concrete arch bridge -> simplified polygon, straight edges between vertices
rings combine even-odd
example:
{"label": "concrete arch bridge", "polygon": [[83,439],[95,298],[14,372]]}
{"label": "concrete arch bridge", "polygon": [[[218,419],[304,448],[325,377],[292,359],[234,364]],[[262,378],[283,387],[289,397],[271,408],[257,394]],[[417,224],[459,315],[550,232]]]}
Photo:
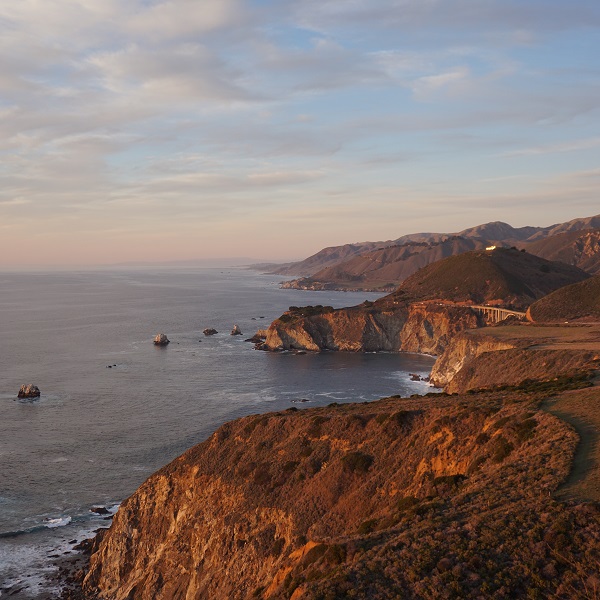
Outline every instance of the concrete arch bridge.
{"label": "concrete arch bridge", "polygon": [[489,321],[495,323],[502,321],[510,316],[513,316],[521,320],[526,320],[526,313],[517,311],[510,310],[503,308],[479,305],[473,305],[469,307],[479,314],[486,316]]}

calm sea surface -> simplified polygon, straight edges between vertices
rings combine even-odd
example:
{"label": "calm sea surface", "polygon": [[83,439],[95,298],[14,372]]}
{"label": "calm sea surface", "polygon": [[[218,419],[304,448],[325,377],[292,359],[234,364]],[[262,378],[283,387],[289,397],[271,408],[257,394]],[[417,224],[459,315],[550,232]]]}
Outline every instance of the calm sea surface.
{"label": "calm sea surface", "polygon": [[[223,422],[245,415],[296,406],[302,408],[338,402],[371,400],[394,394],[408,395],[430,391],[426,384],[409,380],[408,373],[428,374],[434,360],[417,355],[327,353],[302,355],[261,353],[243,340],[267,325],[291,305],[321,304],[342,307],[378,297],[374,294],[280,290],[276,278],[241,269],[145,269],[84,272],[0,273],[0,597],[29,598],[42,597],[55,556],[70,552],[73,543],[108,522],[90,512],[91,506],[113,507],[134,491],[152,472],[206,437]],[[42,391],[42,398],[34,402],[15,400],[21,383],[35,383]],[[172,341],[166,349],[153,346],[152,337],[161,331]],[[215,327],[220,334],[207,338],[201,334],[205,327]],[[228,335],[236,322],[245,335],[234,337]]]}

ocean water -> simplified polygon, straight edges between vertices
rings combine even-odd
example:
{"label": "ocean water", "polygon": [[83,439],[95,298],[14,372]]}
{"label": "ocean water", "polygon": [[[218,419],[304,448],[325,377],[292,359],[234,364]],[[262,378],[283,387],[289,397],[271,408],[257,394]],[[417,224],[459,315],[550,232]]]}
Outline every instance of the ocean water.
{"label": "ocean water", "polygon": [[[54,593],[48,578],[56,570],[55,558],[71,554],[74,541],[88,537],[95,528],[108,525],[104,517],[90,512],[92,506],[104,506],[113,512],[150,474],[193,445],[207,438],[220,424],[237,417],[296,406],[302,408],[338,402],[367,401],[394,394],[407,395],[432,391],[425,382],[412,382],[407,373],[429,374],[434,359],[421,355],[324,353],[303,355],[262,353],[243,340],[267,325],[291,305],[321,304],[341,307],[378,297],[369,293],[312,292],[278,289],[278,278],[242,269],[141,268],[80,272],[0,273],[0,597],[30,599]],[[39,401],[18,401],[16,397],[20,384],[33,383],[43,391]],[[152,337],[162,331],[172,340],[166,348],[153,346]],[[220,333],[210,338],[201,334],[205,327],[215,327]],[[245,335],[232,337],[228,334],[236,322]]]}

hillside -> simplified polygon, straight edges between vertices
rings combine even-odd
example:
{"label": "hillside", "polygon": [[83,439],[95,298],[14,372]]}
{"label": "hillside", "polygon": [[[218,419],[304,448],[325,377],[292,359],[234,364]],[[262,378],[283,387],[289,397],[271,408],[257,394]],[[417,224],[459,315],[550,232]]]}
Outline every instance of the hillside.
{"label": "hillside", "polygon": [[531,305],[527,315],[535,322],[544,322],[557,323],[567,321],[587,321],[600,322],[600,274],[582,282],[559,289]]}
{"label": "hillside", "polygon": [[329,307],[293,307],[270,325],[262,348],[268,350],[284,350],[403,351],[427,353],[437,355],[444,351],[451,338],[462,330],[485,325],[485,319],[470,308],[469,304],[485,303],[524,311],[530,303],[562,286],[585,279],[590,276],[575,267],[550,262],[522,251],[499,248],[493,251],[474,251],[441,260],[418,271],[410,277],[394,292],[374,302],[367,302],[355,307],[336,309]]}
{"label": "hillside", "polygon": [[594,274],[600,272],[600,229],[580,231],[576,230],[551,236],[542,240],[529,243],[525,246],[529,253],[554,261],[558,261],[576,266],[587,272]]}
{"label": "hillside", "polygon": [[89,594],[112,600],[174,600],[178,598],[320,600],[350,598],[390,599],[395,598],[583,598],[597,577],[600,548],[600,523],[596,505],[558,503],[553,496],[569,473],[578,438],[569,426],[539,408],[549,394],[560,393],[560,381],[551,392],[500,391],[460,396],[411,399],[387,399],[375,402],[252,416],[226,424],[207,440],[150,477],[121,507],[92,560],[85,587]]}
{"label": "hillside", "polygon": [[456,302],[468,302],[476,304],[488,303],[518,309],[526,309],[532,302],[561,287],[587,279],[589,275],[577,268],[560,263],[547,261],[523,251],[511,249],[498,248],[492,251],[476,251],[450,257],[427,266],[408,278],[389,298],[440,299]]}
{"label": "hillside", "polygon": [[[336,266],[353,258],[364,254],[382,250],[390,246],[398,246],[415,242],[419,243],[436,244],[453,237],[470,238],[482,240],[487,245],[514,245],[523,246],[530,242],[541,240],[551,236],[567,232],[587,229],[600,228],[600,215],[592,217],[578,218],[567,222],[544,227],[527,226],[515,228],[506,223],[498,221],[475,226],[453,233],[419,233],[404,235],[392,241],[363,242],[325,248],[302,261],[280,265],[260,265],[260,269],[281,275],[299,275],[309,278],[323,269]],[[321,276],[318,282],[325,283],[333,283]],[[363,289],[368,286],[362,287],[359,282],[358,288]],[[352,269],[348,270],[342,269],[352,274]],[[459,246],[456,251],[462,251]],[[303,288],[301,283],[298,287]]]}
{"label": "hillside", "polygon": [[362,289],[392,291],[405,279],[422,267],[447,257],[474,250],[481,250],[490,245],[488,241],[477,238],[452,236],[441,241],[433,242],[411,242],[393,245],[357,255],[350,259],[322,269],[310,277],[295,280],[291,282],[285,282],[282,287],[300,289]]}

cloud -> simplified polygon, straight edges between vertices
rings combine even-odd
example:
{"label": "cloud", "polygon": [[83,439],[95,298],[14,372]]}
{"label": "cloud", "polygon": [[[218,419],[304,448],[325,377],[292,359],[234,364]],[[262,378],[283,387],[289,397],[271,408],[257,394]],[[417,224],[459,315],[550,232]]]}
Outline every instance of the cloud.
{"label": "cloud", "polygon": [[[599,90],[593,59],[600,7],[587,0],[567,5],[558,1],[476,0],[303,0],[297,3],[286,0],[23,0],[0,4],[0,205],[4,223],[13,223],[15,235],[33,221],[39,229],[52,222],[47,238],[58,248],[71,231],[133,232],[148,239],[157,228],[175,232],[210,219],[215,231],[234,226],[254,232],[271,214],[315,216],[323,242],[332,223],[359,236],[360,222],[386,225],[391,213],[397,219],[430,203],[438,214],[452,201],[457,215],[469,214],[469,202],[483,190],[515,194],[524,178],[514,179],[502,157],[519,157],[519,168],[537,165],[531,194],[547,192],[536,155],[565,153],[565,159],[581,158],[575,150],[586,150],[592,163],[599,143],[596,134]],[[596,179],[571,181],[581,202],[596,189]],[[223,241],[206,233],[190,238],[212,250]],[[9,235],[0,240],[0,256],[14,238]],[[471,181],[474,163],[478,170],[477,182]],[[574,162],[564,170],[576,171]]]}
{"label": "cloud", "polygon": [[600,136],[591,138],[569,141],[513,150],[501,154],[501,156],[508,157],[529,156],[569,152],[584,150],[600,147]]}

